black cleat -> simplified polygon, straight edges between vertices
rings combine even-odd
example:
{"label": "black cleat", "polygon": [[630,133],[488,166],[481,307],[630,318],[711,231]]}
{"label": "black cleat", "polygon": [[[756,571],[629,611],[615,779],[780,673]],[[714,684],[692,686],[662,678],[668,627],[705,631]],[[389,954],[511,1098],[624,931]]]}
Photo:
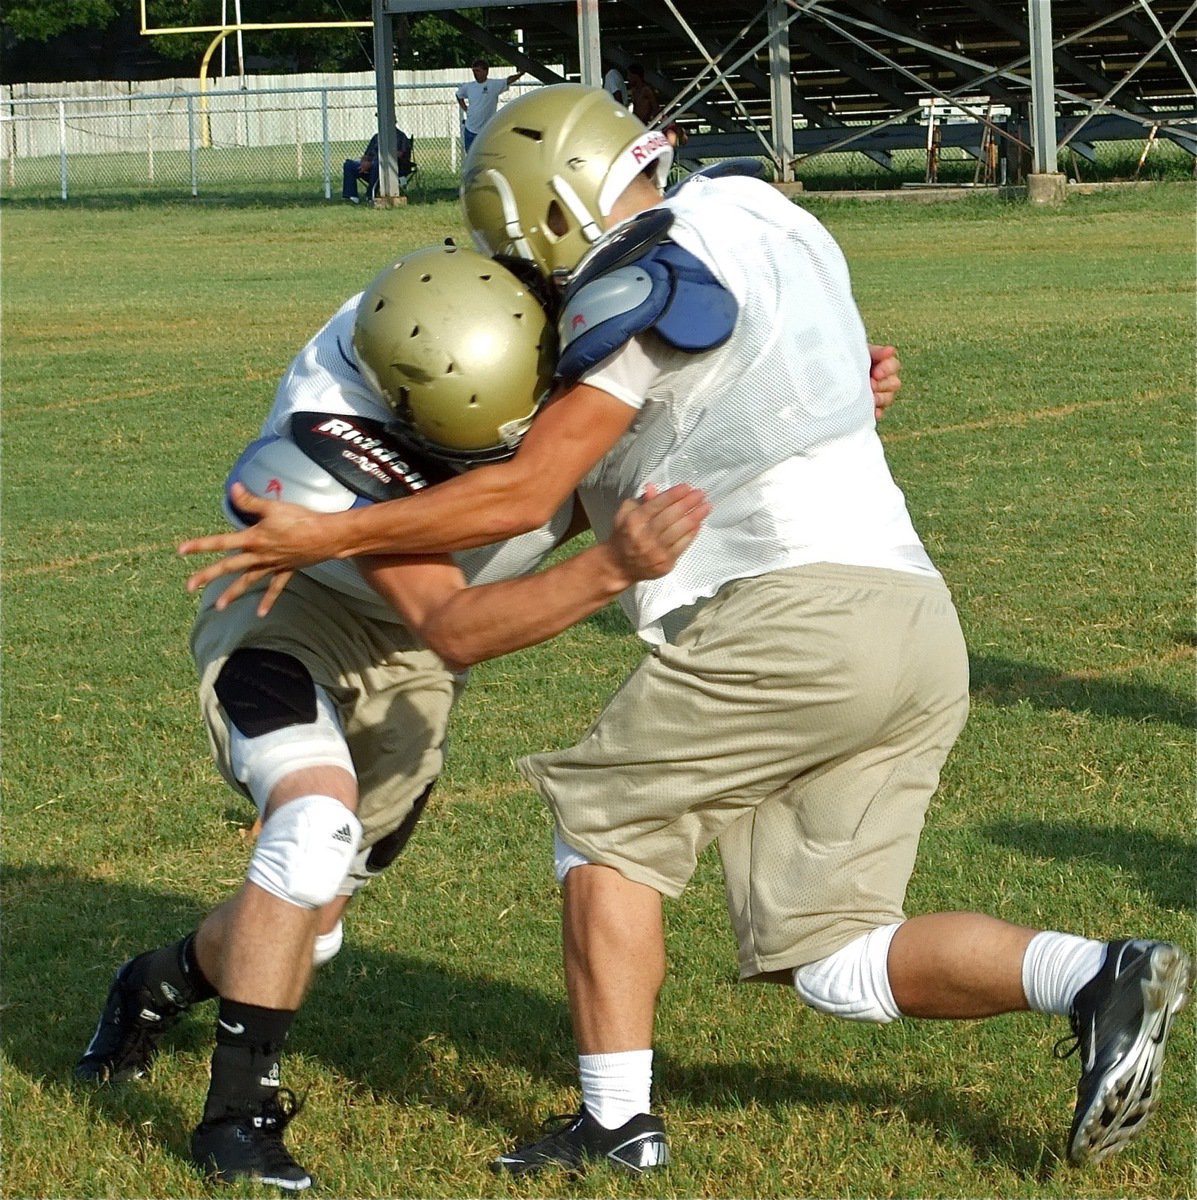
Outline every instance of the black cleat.
{"label": "black cleat", "polygon": [[219,1183],[247,1180],[299,1192],[313,1186],[313,1178],[290,1154],[281,1138],[285,1128],[303,1106],[287,1088],[263,1102],[258,1112],[232,1116],[201,1123],[191,1137],[191,1156],[196,1165],[210,1180]]}
{"label": "black cleat", "polygon": [[549,1118],[545,1123],[546,1137],[502,1155],[490,1163],[491,1170],[519,1175],[535,1173],[546,1167],[560,1168],[571,1174],[581,1174],[588,1161],[607,1161],[624,1170],[639,1174],[669,1163],[669,1153],[664,1126],[660,1119],[648,1114],[638,1114],[617,1129],[609,1130],[600,1125],[584,1106],[579,1113]]}
{"label": "black cleat", "polygon": [[1069,1014],[1075,1040],[1057,1045],[1056,1055],[1064,1058],[1079,1050],[1082,1062],[1075,1111],[1067,1147],[1068,1160],[1077,1165],[1097,1163],[1128,1144],[1158,1105],[1165,1049],[1172,1018],[1185,1007],[1194,974],[1189,957],[1178,947],[1170,943],[1134,939],[1110,942],[1101,970],[1077,993]]}
{"label": "black cleat", "polygon": [[161,1038],[188,1006],[179,992],[168,984],[160,984],[156,994],[147,987],[131,982],[132,969],[137,960],[131,959],[122,965],[116,972],[103,1010],[91,1040],[75,1069],[76,1078],[99,1083],[125,1081],[146,1076],[157,1051]]}

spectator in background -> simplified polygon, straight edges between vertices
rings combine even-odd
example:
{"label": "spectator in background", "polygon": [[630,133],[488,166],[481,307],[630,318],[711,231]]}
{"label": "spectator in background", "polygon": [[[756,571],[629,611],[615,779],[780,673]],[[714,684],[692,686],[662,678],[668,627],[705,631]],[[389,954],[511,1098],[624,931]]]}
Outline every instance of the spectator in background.
{"label": "spectator in background", "polygon": [[644,65],[638,62],[630,63],[627,70],[628,98],[634,115],[646,125],[651,127],[662,109],[655,89],[646,81]]}
{"label": "spectator in background", "polygon": [[622,72],[613,64],[605,73],[603,81],[603,87],[620,105],[626,107],[628,103],[628,94]]}
{"label": "spectator in background", "polygon": [[[379,138],[377,131],[368,143],[359,159],[345,159],[343,165],[343,199],[355,204],[360,203],[359,182],[366,181],[366,200],[372,200],[377,190],[380,169],[378,149]],[[401,177],[411,174],[412,140],[396,126],[395,133],[398,173]]]}
{"label": "spectator in background", "polygon": [[[646,80],[644,66],[638,62],[633,62],[627,67],[628,94],[633,114],[646,125],[651,127],[657,124],[663,107],[655,90]],[[675,148],[686,143],[689,138],[676,122],[670,121],[662,127],[662,131]]]}
{"label": "spectator in background", "polygon": [[463,137],[464,149],[468,152],[475,137],[496,112],[499,96],[523,75],[523,71],[518,71],[501,80],[489,81],[489,66],[484,60],[478,59],[472,64],[473,80],[461,84],[456,90],[456,99],[463,115]]}

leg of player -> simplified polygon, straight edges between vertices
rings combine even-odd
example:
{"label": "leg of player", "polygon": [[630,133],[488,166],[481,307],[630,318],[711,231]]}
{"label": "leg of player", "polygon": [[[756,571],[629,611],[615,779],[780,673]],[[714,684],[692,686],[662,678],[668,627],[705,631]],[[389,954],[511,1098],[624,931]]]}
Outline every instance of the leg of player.
{"label": "leg of player", "polygon": [[[180,939],[126,961],[116,972],[94,1034],[75,1069],[77,1078],[97,1083],[117,1083],[147,1077],[165,1034],[192,1005],[217,997],[218,991],[199,965],[197,942],[202,938],[209,946],[204,958],[211,963],[221,961],[223,938],[233,900],[218,906],[199,927]],[[347,893],[321,909],[311,965],[319,968],[334,957],[342,945],[342,915],[352,897]]]}
{"label": "leg of player", "polygon": [[1172,943],[1131,939],[1105,943],[1065,933],[1032,930],[977,913],[955,912],[922,915],[855,940],[827,958],[795,970],[795,985],[803,1001],[825,1012],[880,1022],[902,1015],[931,1018],[977,1018],[1026,1009],[1068,1017],[1075,1037],[1060,1056],[1080,1052],[1081,1072],[1066,1153],[1073,1164],[1096,1163],[1125,1146],[1158,1105],[1165,1050],[1172,1019],[1186,1005],[1194,976],[1189,956]]}
{"label": "leg of player", "polygon": [[217,991],[198,965],[195,949],[196,930],[178,941],[138,955],[122,964],[115,973],[102,1012],[91,1039],[75,1068],[76,1078],[96,1083],[118,1083],[147,1076],[163,1037],[190,1005],[215,997]]}
{"label": "leg of player", "polygon": [[308,986],[323,909],[332,904],[356,852],[360,829],[355,816],[356,780],[350,772],[334,765],[313,766],[283,776],[273,789],[248,876],[238,895],[201,929],[197,944],[199,962],[219,991],[220,999],[210,1085],[201,1122],[192,1136],[192,1158],[207,1175],[221,1182],[244,1178],[296,1191],[311,1186],[312,1178],[290,1155],[281,1136],[298,1109],[293,1093],[280,1086],[280,1058],[286,1036]]}
{"label": "leg of player", "polygon": [[563,882],[563,920],[566,981],[579,1060],[582,1106],[579,1112],[535,1142],[502,1155],[492,1163],[492,1169],[517,1174],[534,1173],[548,1166],[575,1172],[588,1160],[605,1160],[636,1174],[669,1162],[664,1124],[650,1113],[652,1042],[655,1007],[666,969],[661,894],[654,889],[628,880],[614,869],[591,863],[570,868]]}

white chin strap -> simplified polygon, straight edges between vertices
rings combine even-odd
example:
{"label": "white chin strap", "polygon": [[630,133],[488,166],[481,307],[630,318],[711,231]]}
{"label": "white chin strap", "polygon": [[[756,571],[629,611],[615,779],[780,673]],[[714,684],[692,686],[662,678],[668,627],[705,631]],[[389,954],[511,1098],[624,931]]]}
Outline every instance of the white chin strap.
{"label": "white chin strap", "polygon": [[594,216],[588,211],[575,190],[566,180],[559,176],[553,176],[551,183],[552,189],[579,225],[581,233],[589,243],[595,243],[602,235],[602,230]]}
{"label": "white chin strap", "polygon": [[502,173],[492,168],[482,172],[480,176],[492,184],[499,197],[504,221],[504,234],[507,239],[506,245],[502,247],[487,247],[488,253],[509,252],[517,257],[534,261],[534,257],[524,234],[515,197],[510,185]]}

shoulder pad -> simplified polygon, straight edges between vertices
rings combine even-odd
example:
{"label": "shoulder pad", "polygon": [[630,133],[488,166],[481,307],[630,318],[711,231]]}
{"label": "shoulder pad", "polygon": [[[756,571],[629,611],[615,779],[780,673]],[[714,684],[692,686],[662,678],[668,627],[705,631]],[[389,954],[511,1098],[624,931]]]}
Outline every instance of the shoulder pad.
{"label": "shoulder pad", "polygon": [[569,277],[562,299],[565,304],[576,291],[595,278],[636,261],[666,238],[674,219],[673,213],[667,208],[654,206],[622,222],[608,232],[586,252]]}
{"label": "shoulder pad", "polygon": [[712,349],[724,343],[732,333],[739,310],[734,297],[699,258],[672,242],[666,241],[652,246],[632,264],[620,265],[603,275],[579,280],[579,288],[566,298],[559,320],[560,356],[556,373],[566,381],[573,380],[628,342],[636,334],[651,328],[672,347],[692,353]]}
{"label": "shoulder pad", "polygon": [[670,187],[665,194],[667,198],[674,196],[681,189],[696,178],[713,179],[732,175],[764,178],[764,163],[760,160],[748,157],[740,157],[712,163],[689,174]]}
{"label": "shoulder pad", "polygon": [[366,417],[303,411],[292,415],[290,425],[291,439],[312,461],[325,469],[331,476],[356,494],[374,501],[384,501],[405,496],[451,477],[453,470],[422,451],[394,425]]}
{"label": "shoulder pad", "polygon": [[235,508],[230,494],[232,483],[240,483],[257,495],[272,499],[289,501],[318,512],[326,513],[342,511],[371,502],[358,496],[312,460],[293,441],[275,436],[258,439],[250,444],[235,463],[226,480],[224,506],[226,517],[239,529],[254,523],[259,518]]}

